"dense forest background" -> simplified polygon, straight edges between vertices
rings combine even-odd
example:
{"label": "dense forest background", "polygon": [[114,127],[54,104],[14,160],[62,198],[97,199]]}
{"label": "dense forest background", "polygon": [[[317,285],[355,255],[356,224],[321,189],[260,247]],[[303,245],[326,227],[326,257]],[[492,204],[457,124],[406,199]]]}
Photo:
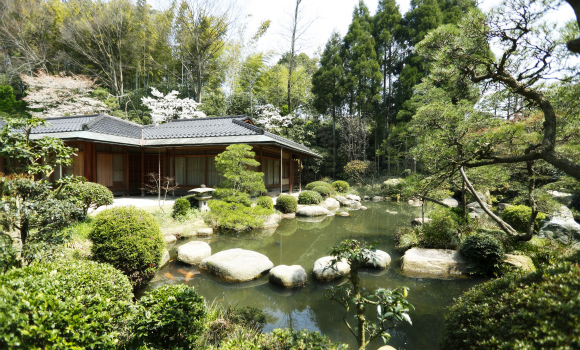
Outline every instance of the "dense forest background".
{"label": "dense forest background", "polygon": [[[96,85],[85,91],[103,103],[109,114],[143,124],[151,124],[151,115],[142,98],[151,96],[152,87],[165,94],[178,90],[180,98],[190,98],[201,104],[198,108],[208,116],[248,114],[258,119],[275,116],[267,126],[271,131],[311,147],[322,155],[323,159],[310,167],[317,177],[345,178],[343,167],[356,159],[365,163],[365,175],[377,177],[415,170],[423,165],[410,150],[418,144],[417,128],[409,126],[419,107],[425,104],[425,82],[434,69],[426,54],[420,55],[416,48],[431,30],[458,23],[469,14],[480,13],[474,0],[412,0],[409,12],[402,14],[395,0],[381,0],[373,13],[362,0],[354,9],[351,23],[345,36],[334,32],[319,53],[310,57],[299,49],[309,26],[299,0],[280,40],[288,47],[285,52],[260,51],[257,44],[272,22],[266,21],[256,28],[249,28],[235,2],[204,0],[175,1],[165,10],[155,9],[144,0],[87,1],[0,0],[0,85],[11,85],[19,100],[26,96],[30,85],[26,78],[42,74],[68,76],[85,75],[94,79]],[[427,83],[444,88],[445,93],[454,103],[465,100],[480,104],[489,114],[501,119],[512,120],[529,114],[535,108],[513,90],[500,88],[493,82],[483,88],[465,79],[443,82],[429,78]],[[578,31],[570,23],[567,32]]]}

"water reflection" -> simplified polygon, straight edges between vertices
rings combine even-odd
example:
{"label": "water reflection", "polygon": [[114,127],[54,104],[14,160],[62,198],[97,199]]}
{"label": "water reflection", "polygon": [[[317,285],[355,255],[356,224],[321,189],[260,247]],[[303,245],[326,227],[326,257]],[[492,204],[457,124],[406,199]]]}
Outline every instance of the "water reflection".
{"label": "water reflection", "polygon": [[[473,279],[436,279],[418,275],[403,275],[399,268],[400,255],[393,250],[395,228],[409,222],[420,215],[420,208],[390,203],[378,203],[366,202],[367,210],[350,211],[351,217],[324,217],[313,220],[292,219],[283,221],[275,231],[257,231],[236,235],[230,234],[198,239],[210,243],[213,254],[226,249],[239,248],[253,250],[266,255],[276,265],[302,265],[309,275],[308,283],[302,288],[288,290],[269,284],[266,275],[252,282],[230,283],[222,281],[196,268],[173,261],[160,270],[150,284],[149,289],[166,284],[185,283],[193,287],[207,299],[226,304],[257,307],[264,311],[269,318],[264,331],[289,327],[319,331],[337,341],[345,342],[355,349],[355,341],[342,322],[343,310],[336,304],[323,300],[323,295],[331,286],[346,282],[346,279],[323,283],[313,280],[311,274],[314,261],[327,254],[330,247],[347,238],[355,238],[363,241],[376,243],[376,247],[389,253],[392,258],[392,265],[384,271],[364,270],[361,274],[363,287],[367,289],[409,287],[409,300],[416,308],[411,314],[413,325],[402,325],[391,332],[390,344],[398,349],[436,349],[442,327],[445,308],[464,291],[480,281]],[[190,240],[182,240],[173,246],[170,252],[172,257],[176,256],[176,247]],[[369,349],[376,349],[382,344],[378,343],[370,345]]]}

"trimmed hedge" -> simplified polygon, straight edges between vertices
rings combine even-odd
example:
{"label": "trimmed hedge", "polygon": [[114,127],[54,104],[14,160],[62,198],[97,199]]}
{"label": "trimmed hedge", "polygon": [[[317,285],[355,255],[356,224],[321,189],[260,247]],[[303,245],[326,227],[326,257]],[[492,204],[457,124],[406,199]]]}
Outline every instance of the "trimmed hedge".
{"label": "trimmed hedge", "polygon": [[468,268],[472,274],[476,274],[486,276],[491,276],[499,272],[504,255],[504,250],[500,240],[495,237],[488,234],[480,233],[469,235],[462,243],[459,252],[468,260]]}
{"label": "trimmed hedge", "polygon": [[172,210],[172,217],[177,219],[186,216],[191,207],[190,203],[187,199],[183,198],[178,198],[174,203]]}
{"label": "trimmed hedge", "polygon": [[106,187],[100,184],[92,182],[76,182],[65,185],[60,195],[67,197],[71,197],[76,199],[80,202],[84,215],[86,216],[89,209],[91,208],[95,210],[102,206],[113,204],[114,197],[112,192]]}
{"label": "trimmed hedge", "polygon": [[[502,213],[502,219],[509,224],[516,230],[519,232],[527,232],[528,223],[531,216],[532,210],[530,207],[523,205],[518,205],[507,207]],[[537,232],[540,227],[540,222],[547,216],[543,213],[538,213],[534,223],[534,231]]]}
{"label": "trimmed hedge", "polygon": [[119,331],[130,310],[129,306],[133,297],[131,285],[127,277],[110,265],[84,260],[78,261],[62,261],[45,264],[38,264],[19,269],[14,269],[0,277],[0,349],[77,349],[88,348],[115,349],[118,344]]}
{"label": "trimmed hedge", "polygon": [[271,198],[268,196],[259,196],[257,199],[256,204],[266,209],[273,210],[274,207],[272,198]]}
{"label": "trimmed hedge", "polygon": [[283,213],[293,213],[297,211],[297,204],[298,204],[297,200],[294,196],[288,195],[284,195],[282,194],[277,198],[276,203],[276,209]]}
{"label": "trimmed hedge", "polygon": [[298,203],[307,205],[312,204],[319,204],[323,200],[321,195],[317,192],[308,190],[300,192],[300,193],[298,197]]}
{"label": "trimmed hedge", "polygon": [[178,285],[165,285],[154,290],[142,297],[138,304],[135,315],[131,322],[132,337],[131,344],[137,348],[169,349],[194,349],[197,341],[203,333],[205,329],[206,310],[203,297],[199,296],[194,289],[184,284]]}
{"label": "trimmed hedge", "polygon": [[344,193],[348,192],[349,188],[350,188],[348,183],[345,181],[340,180],[333,182],[331,186],[333,187],[335,191],[340,193]]}
{"label": "trimmed hedge", "polygon": [[157,222],[149,212],[132,207],[116,207],[104,211],[98,214],[95,219],[93,228],[88,237],[93,243],[91,250],[94,260],[101,262],[109,263],[127,275],[135,286],[138,286],[152,277],[158,269],[165,247],[165,243]]}
{"label": "trimmed hedge", "polygon": [[331,189],[325,186],[317,186],[313,188],[313,192],[314,191],[318,193],[323,197],[326,198],[330,196],[331,194]]}
{"label": "trimmed hedge", "polygon": [[580,349],[580,328],[577,323],[580,318],[580,299],[577,294],[580,289],[580,262],[577,255],[567,261],[560,262],[544,270],[528,273],[516,271],[497,279],[476,286],[457,299],[446,317],[440,349]]}
{"label": "trimmed hedge", "polygon": [[322,186],[326,187],[332,190],[332,185],[326,182],[322,181],[316,181],[309,183],[305,186],[305,190],[313,190],[315,187]]}

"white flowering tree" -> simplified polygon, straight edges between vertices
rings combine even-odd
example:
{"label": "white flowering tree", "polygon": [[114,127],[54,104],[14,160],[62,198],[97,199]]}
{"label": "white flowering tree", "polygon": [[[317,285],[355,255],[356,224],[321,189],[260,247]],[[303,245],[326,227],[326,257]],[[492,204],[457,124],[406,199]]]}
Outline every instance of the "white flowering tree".
{"label": "white flowering tree", "polygon": [[40,70],[35,76],[21,75],[20,77],[27,87],[27,96],[22,98],[27,102],[33,116],[45,119],[74,115],[83,115],[109,112],[107,105],[101,101],[90,96],[95,84],[94,80],[88,77],[80,75],[67,76],[63,75],[50,75]]}
{"label": "white flowering tree", "polygon": [[204,118],[207,116],[202,112],[198,110],[198,109],[201,104],[192,99],[188,98],[181,99],[176,96],[180,93],[175,90],[165,95],[152,86],[151,89],[151,94],[155,97],[142,97],[142,103],[151,110],[151,116],[153,123],[157,125],[161,123],[166,122],[172,119],[181,119]]}
{"label": "white flowering tree", "polygon": [[264,127],[267,131],[275,133],[279,133],[280,129],[288,127],[292,124],[292,115],[282,116],[281,117],[279,108],[276,107],[271,104],[266,104],[264,105],[260,105],[256,107],[256,123],[259,125]]}

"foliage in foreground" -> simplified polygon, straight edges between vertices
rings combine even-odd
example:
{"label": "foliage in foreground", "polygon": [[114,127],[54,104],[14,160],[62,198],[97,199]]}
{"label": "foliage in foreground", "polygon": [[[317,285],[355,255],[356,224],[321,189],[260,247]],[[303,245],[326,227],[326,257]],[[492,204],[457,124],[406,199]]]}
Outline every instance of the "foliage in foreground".
{"label": "foliage in foreground", "polygon": [[99,213],[95,219],[93,229],[88,236],[92,242],[91,252],[95,261],[109,263],[127,275],[135,286],[139,286],[152,277],[157,270],[165,247],[165,243],[160,231],[159,226],[153,216],[147,212],[133,207],[115,207]]}
{"label": "foliage in foreground", "polygon": [[513,272],[502,277],[476,286],[457,299],[446,318],[440,349],[572,349],[580,347],[580,329],[577,324],[580,317],[580,300],[577,295],[580,288],[580,253],[545,269],[526,274],[520,271]]}
{"label": "foliage in foreground", "polygon": [[133,297],[131,285],[126,277],[112,266],[89,261],[60,261],[55,263],[38,264],[20,269],[14,269],[0,277],[0,344],[0,348],[53,349],[91,348],[112,349],[116,348],[120,326],[129,312],[129,306]]}

